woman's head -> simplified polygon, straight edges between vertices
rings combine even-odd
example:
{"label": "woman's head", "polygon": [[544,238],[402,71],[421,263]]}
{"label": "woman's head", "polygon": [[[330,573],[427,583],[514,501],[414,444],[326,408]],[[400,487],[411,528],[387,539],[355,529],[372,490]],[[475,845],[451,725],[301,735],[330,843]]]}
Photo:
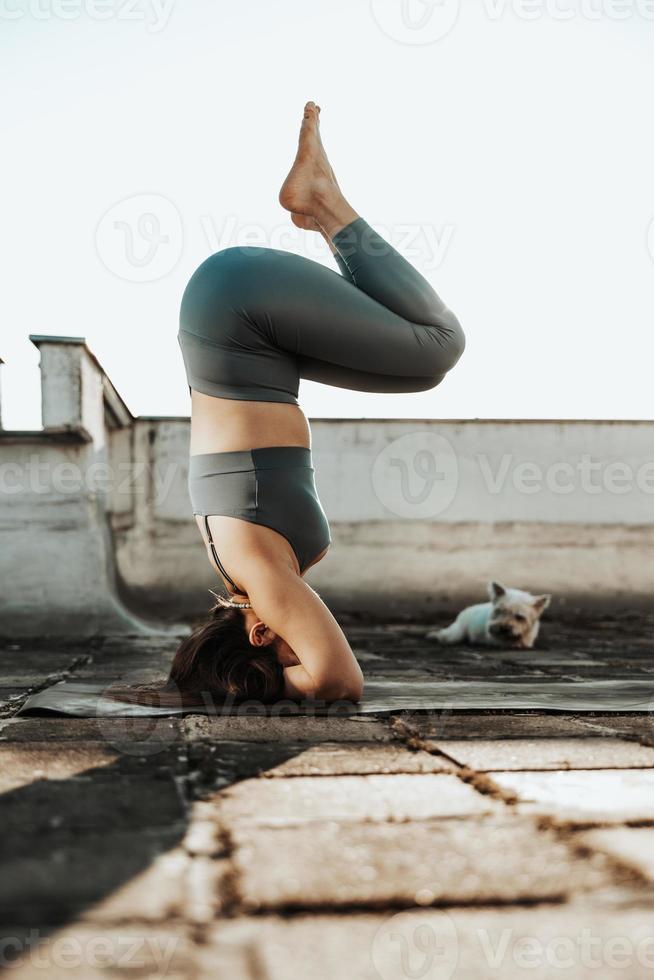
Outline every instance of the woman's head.
{"label": "woman's head", "polygon": [[259,619],[251,608],[245,609],[224,605],[218,600],[211,610],[209,619],[197,627],[180,644],[170,669],[168,685],[184,693],[234,697],[267,701],[280,697],[283,692],[283,641]]}
{"label": "woman's head", "polygon": [[164,685],[145,685],[127,690],[114,688],[111,695],[120,700],[162,706],[203,703],[209,700],[221,701],[227,698],[241,700],[275,701],[283,697],[284,685],[283,668],[299,662],[286,642],[264,624],[251,608],[244,609],[232,606],[217,598],[207,620],[199,625],[179,645],[172,663],[168,678]]}

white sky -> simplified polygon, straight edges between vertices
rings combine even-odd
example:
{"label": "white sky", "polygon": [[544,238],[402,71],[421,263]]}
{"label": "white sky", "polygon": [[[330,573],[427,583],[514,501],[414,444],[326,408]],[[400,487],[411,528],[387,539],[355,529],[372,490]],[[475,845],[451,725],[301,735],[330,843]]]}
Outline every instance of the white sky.
{"label": "white sky", "polygon": [[356,209],[410,256],[460,318],[468,338],[468,350],[452,375],[435,391],[403,396],[359,395],[303,382],[302,405],[311,416],[651,418],[654,329],[654,249],[654,126],[654,1],[644,0],[434,0],[404,0],[383,0],[123,0],[0,0],[1,135],[3,148],[0,254],[2,272],[0,354],[3,358],[3,413],[5,427],[39,426],[38,354],[26,337],[33,332],[84,336],[136,414],[188,414],[189,400],[176,335],[180,295],[192,271],[207,254],[256,233],[251,242],[286,247],[332,264],[325,247],[294,230],[277,202],[277,191],[293,156],[303,101],[311,97],[323,106],[323,137],[342,187]]}

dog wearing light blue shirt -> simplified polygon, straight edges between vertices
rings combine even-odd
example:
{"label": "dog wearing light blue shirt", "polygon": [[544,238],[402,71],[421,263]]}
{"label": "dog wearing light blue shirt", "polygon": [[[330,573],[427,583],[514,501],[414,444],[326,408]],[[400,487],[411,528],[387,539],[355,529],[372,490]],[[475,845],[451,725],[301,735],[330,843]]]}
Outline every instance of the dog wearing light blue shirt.
{"label": "dog wearing light blue shirt", "polygon": [[429,631],[425,637],[443,645],[476,644],[524,649],[532,649],[540,630],[540,618],[552,599],[549,594],[535,595],[519,589],[506,588],[496,581],[488,584],[489,602],[476,604],[463,609],[449,627]]}

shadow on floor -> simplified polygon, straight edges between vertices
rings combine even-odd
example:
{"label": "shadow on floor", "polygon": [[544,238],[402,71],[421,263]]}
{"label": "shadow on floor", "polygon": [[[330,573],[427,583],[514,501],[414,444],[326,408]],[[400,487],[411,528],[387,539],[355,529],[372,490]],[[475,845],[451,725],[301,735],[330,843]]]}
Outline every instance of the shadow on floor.
{"label": "shadow on floor", "polygon": [[[0,795],[0,825],[2,831],[0,887],[0,969],[58,929],[72,921],[145,870],[160,855],[178,846],[185,836],[191,802],[286,761],[307,747],[278,744],[224,743],[217,745],[193,743],[176,745],[152,756],[151,748],[141,757],[136,746],[110,764],[91,768],[65,779],[37,779]],[[29,745],[16,742],[2,745],[17,755]],[[63,752],[72,750],[70,743],[59,743]]]}

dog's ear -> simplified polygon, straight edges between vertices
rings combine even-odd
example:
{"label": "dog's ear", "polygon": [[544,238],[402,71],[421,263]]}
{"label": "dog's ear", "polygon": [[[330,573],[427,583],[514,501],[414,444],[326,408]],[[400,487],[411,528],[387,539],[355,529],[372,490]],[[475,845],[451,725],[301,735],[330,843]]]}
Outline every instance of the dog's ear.
{"label": "dog's ear", "polygon": [[489,583],[488,588],[488,592],[490,599],[494,602],[506,595],[506,589],[499,583],[494,581]]}
{"label": "dog's ear", "polygon": [[551,599],[551,595],[547,594],[543,594],[534,598],[532,605],[533,607],[539,615],[549,606]]}

